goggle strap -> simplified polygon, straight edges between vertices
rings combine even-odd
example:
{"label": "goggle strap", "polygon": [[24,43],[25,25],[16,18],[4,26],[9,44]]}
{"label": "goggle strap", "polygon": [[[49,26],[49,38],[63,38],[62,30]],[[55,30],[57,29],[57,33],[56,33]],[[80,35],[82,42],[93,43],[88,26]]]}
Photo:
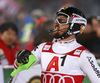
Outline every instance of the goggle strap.
{"label": "goggle strap", "polygon": [[68,23],[72,23],[72,22],[74,18],[71,17],[68,19]]}
{"label": "goggle strap", "polygon": [[71,30],[73,27],[74,23],[71,23],[70,28]]}
{"label": "goggle strap", "polygon": [[70,16],[67,14],[62,12],[58,12],[58,16],[60,14],[67,16]]}
{"label": "goggle strap", "polygon": [[73,20],[68,23],[81,23],[85,25],[85,27],[87,23],[86,19],[82,18],[73,18]]}

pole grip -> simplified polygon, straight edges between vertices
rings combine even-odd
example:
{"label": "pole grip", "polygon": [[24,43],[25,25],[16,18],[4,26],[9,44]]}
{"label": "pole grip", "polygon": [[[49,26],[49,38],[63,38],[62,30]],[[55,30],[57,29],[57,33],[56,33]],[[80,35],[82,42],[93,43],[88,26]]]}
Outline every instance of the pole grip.
{"label": "pole grip", "polygon": [[26,64],[24,64],[18,67],[17,69],[13,70],[13,73],[12,71],[11,76],[14,77],[18,72],[22,70],[26,70],[32,67],[36,62],[36,58],[31,52],[31,55],[29,55],[29,62]]}

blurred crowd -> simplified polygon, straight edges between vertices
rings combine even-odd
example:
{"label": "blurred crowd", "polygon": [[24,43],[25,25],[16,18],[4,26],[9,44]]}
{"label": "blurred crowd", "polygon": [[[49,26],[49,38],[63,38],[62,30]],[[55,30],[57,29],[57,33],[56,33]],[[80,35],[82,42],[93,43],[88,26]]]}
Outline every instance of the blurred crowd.
{"label": "blurred crowd", "polygon": [[[88,49],[94,54],[97,59],[99,58],[100,60],[100,18],[98,15],[100,12],[97,13],[95,10],[95,14],[90,11],[90,12],[84,7],[83,9],[84,4],[87,6],[82,0],[26,0],[25,2],[22,0],[0,0],[0,64],[3,65],[13,65],[14,59],[16,58],[16,54],[18,51],[22,49],[26,49],[32,51],[35,47],[41,43],[46,42],[52,42],[53,38],[48,32],[53,29],[55,17],[54,13],[55,13],[57,9],[63,6],[74,6],[83,10],[84,14],[86,14],[87,20],[87,25],[83,33],[77,36],[77,41]],[[99,8],[98,9],[96,8],[96,9],[98,12]],[[96,4],[96,6],[97,7],[98,4]],[[92,1],[93,3],[93,0],[89,0]],[[99,2],[99,0],[96,1]],[[94,5],[93,7],[95,8]],[[89,4],[89,1],[88,2]],[[83,4],[80,4],[81,3]]]}
{"label": "blurred crowd", "polygon": [[[19,50],[24,49],[30,50],[31,51],[38,45],[43,42],[52,42],[53,38],[48,32],[53,29],[54,23],[55,18],[54,20],[55,15],[54,14],[58,8],[59,8],[66,5],[69,6],[74,6],[78,7],[80,6],[76,4],[81,2],[81,0],[62,0],[64,1],[57,0],[53,1],[47,0],[40,0],[34,1],[36,0],[25,1],[24,3],[19,1],[19,0],[0,0],[0,64],[5,65],[13,65],[13,62],[16,56],[16,54]],[[95,58],[100,58],[100,17],[95,15],[92,15],[92,14],[88,17],[87,18],[87,25],[83,33],[77,36],[77,41],[91,51],[97,57]],[[38,2],[39,7],[34,4],[37,4]],[[57,3],[56,5],[54,4]],[[82,8],[81,6],[80,9]],[[84,7],[83,10],[84,12]],[[86,15],[88,15],[87,13]],[[21,0],[22,1],[24,0]],[[83,4],[84,6],[84,3]]]}

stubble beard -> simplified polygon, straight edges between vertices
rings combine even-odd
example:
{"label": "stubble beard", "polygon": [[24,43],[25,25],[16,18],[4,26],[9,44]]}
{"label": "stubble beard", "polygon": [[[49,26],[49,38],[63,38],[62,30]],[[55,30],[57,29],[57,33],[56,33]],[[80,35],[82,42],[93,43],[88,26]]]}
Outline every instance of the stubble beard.
{"label": "stubble beard", "polygon": [[61,34],[58,32],[54,33],[53,31],[52,36],[57,39],[61,37]]}

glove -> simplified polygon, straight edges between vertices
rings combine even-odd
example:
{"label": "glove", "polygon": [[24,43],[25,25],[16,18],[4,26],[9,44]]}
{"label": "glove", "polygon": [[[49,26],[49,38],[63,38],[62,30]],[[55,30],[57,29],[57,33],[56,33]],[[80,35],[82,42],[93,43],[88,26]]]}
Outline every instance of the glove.
{"label": "glove", "polygon": [[14,62],[14,68],[16,69],[20,66],[28,63],[29,59],[29,55],[31,55],[31,52],[28,50],[22,50],[18,52],[16,60]]}
{"label": "glove", "polygon": [[28,63],[29,59],[29,55],[31,55],[31,52],[28,50],[22,50],[18,52],[17,57],[17,62],[19,63],[23,63],[24,64]]}

